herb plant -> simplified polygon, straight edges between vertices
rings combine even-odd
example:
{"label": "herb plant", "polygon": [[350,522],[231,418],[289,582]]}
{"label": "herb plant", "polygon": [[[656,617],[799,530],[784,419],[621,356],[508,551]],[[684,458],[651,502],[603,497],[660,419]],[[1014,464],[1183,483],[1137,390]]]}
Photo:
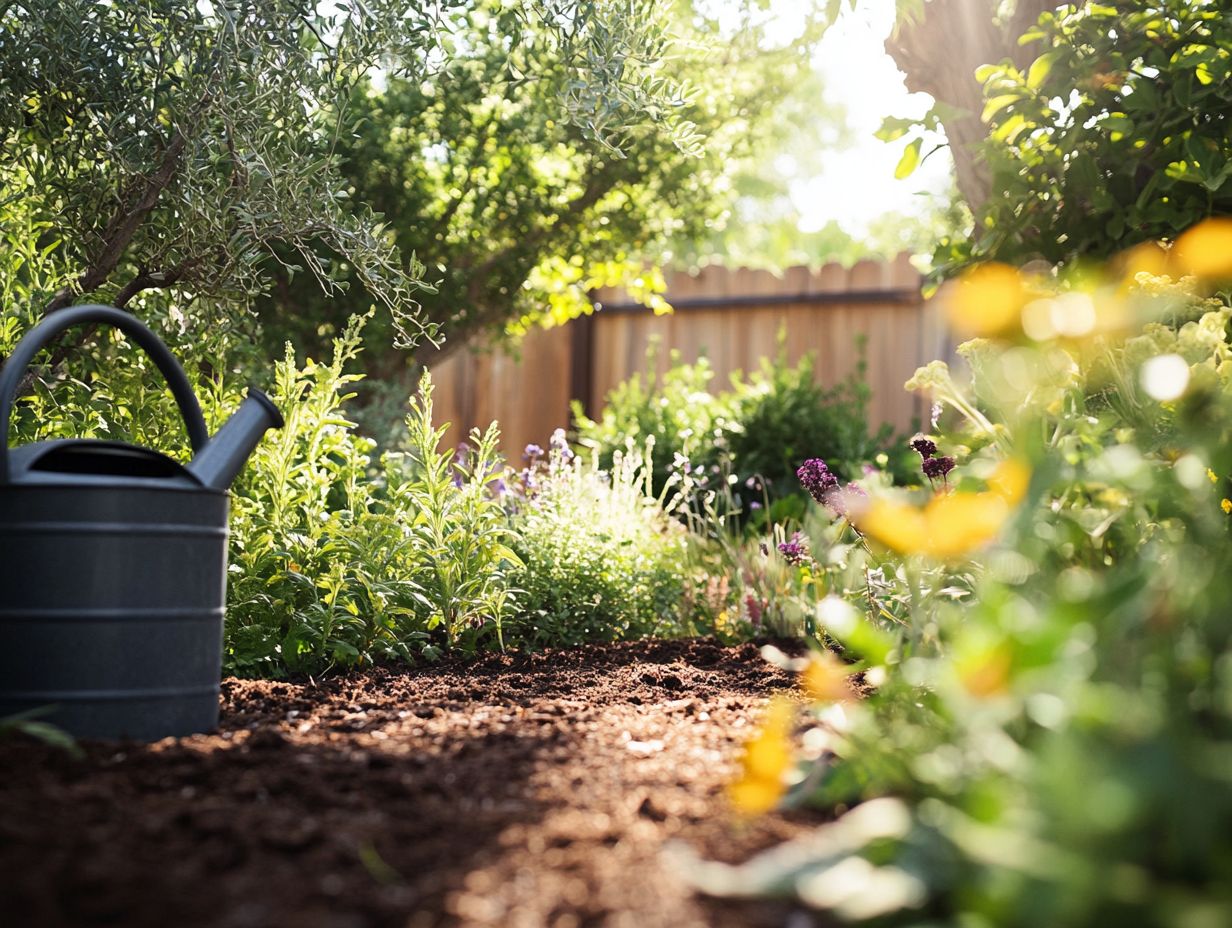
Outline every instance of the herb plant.
{"label": "herb plant", "polygon": [[511,497],[514,544],[522,563],[511,581],[521,594],[514,640],[536,646],[678,634],[685,628],[680,612],[691,577],[686,560],[686,530],[653,493],[648,458],[634,446],[615,456],[609,469],[602,466],[594,455],[584,458],[573,454],[559,432],[545,458],[540,458],[532,447],[529,465],[515,478],[517,490]]}

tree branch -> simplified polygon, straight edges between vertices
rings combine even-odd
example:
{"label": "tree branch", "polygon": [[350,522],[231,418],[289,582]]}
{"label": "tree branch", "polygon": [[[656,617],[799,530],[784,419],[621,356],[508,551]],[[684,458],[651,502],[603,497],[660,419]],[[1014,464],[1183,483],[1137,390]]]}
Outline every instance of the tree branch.
{"label": "tree branch", "polygon": [[138,294],[146,290],[170,287],[181,279],[193,264],[187,260],[176,267],[167,271],[149,273],[141,271],[119,290],[112,304],[118,308],[125,308],[130,301]]}
{"label": "tree branch", "polygon": [[179,167],[180,159],[186,144],[185,136],[177,129],[164,151],[162,161],[154,174],[141,180],[138,185],[141,189],[137,201],[130,206],[131,194],[124,196],[120,207],[110,220],[102,233],[103,247],[91,264],[72,285],[64,287],[57,291],[44,309],[49,313],[69,306],[78,294],[93,292],[104,283],[117,266],[142,223],[157,204],[162,192],[170,183]]}

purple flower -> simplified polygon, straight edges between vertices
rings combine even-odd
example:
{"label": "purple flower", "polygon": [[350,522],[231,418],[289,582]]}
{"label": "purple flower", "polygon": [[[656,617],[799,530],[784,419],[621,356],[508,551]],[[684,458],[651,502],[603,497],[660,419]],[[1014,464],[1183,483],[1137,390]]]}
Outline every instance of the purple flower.
{"label": "purple flower", "polygon": [[749,507],[751,511],[759,510],[763,508],[762,503],[755,500],[749,503]]}
{"label": "purple flower", "polygon": [[955,461],[953,457],[947,456],[931,458],[924,459],[921,466],[924,474],[931,480],[939,478],[945,479],[947,474],[955,468]]}
{"label": "purple flower", "polygon": [[857,498],[867,500],[867,493],[857,482],[851,482],[841,489],[836,487],[828,491],[824,500],[824,505],[836,515],[846,517],[853,502]]}
{"label": "purple flower", "polygon": [[801,484],[815,501],[819,503],[825,503],[827,495],[837,488],[839,483],[838,478],[829,471],[828,467],[822,459],[814,458],[805,461],[797,470],[797,476]]}
{"label": "purple flower", "polygon": [[805,553],[803,548],[798,544],[791,542],[779,543],[778,549],[788,563],[792,565],[799,565],[805,558]]}
{"label": "purple flower", "polygon": [[553,452],[559,456],[563,461],[570,461],[574,457],[574,453],[569,445],[565,430],[562,428],[557,428],[550,437],[550,446]]}
{"label": "purple flower", "polygon": [[933,457],[937,452],[937,445],[930,439],[921,435],[918,435],[910,441],[910,446],[922,456],[926,460]]}
{"label": "purple flower", "polygon": [[528,498],[533,498],[536,494],[538,487],[538,478],[535,469],[528,467],[522,470],[519,474],[522,495]]}
{"label": "purple flower", "polygon": [[524,459],[532,462],[543,456],[544,452],[543,448],[537,444],[532,443],[525,446],[523,457]]}

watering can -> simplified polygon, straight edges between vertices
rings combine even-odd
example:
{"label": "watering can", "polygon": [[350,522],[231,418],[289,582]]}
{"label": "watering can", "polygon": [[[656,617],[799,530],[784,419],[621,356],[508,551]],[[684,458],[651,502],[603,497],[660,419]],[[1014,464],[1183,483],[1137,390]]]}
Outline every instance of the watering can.
{"label": "watering can", "polygon": [[[178,362],[153,332],[129,314],[106,306],[84,305],[50,313],[24,336],[0,372],[0,718],[30,712],[76,736],[149,740],[210,730],[217,725],[227,560],[228,488],[266,430],[284,425],[276,406],[253,388],[231,419],[211,438],[191,386]],[[119,329],[148,354],[166,380],[186,426],[194,457],[186,466],[156,451],[115,441],[58,439],[15,448],[8,447],[9,422],[20,380],[36,354],[64,330],[83,324],[107,324]]]}

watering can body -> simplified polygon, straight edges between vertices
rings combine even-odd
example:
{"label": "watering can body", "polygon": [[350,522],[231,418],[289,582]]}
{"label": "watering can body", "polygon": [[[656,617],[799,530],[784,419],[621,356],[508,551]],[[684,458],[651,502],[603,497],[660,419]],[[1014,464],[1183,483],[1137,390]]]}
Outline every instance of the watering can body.
{"label": "watering can body", "polygon": [[[0,718],[28,712],[77,736],[149,740],[210,730],[217,724],[227,560],[228,486],[266,429],[283,424],[275,406],[254,389],[234,417],[211,440],[193,392],[178,364],[156,336],[129,315],[108,307],[86,306],[62,310],[47,317],[24,338],[0,373],[0,425],[6,432],[0,447]],[[167,380],[186,423],[195,458],[187,466],[152,450],[110,441],[61,440],[8,449],[7,430],[18,380],[35,353],[64,328],[85,323],[106,323],[121,328],[152,357]]]}

